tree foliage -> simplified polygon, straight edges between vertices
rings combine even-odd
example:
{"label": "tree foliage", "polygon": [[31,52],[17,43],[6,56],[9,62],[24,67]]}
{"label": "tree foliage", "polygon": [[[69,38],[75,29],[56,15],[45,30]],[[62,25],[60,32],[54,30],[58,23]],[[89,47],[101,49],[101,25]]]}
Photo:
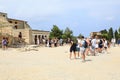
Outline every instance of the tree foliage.
{"label": "tree foliage", "polygon": [[73,36],[73,34],[72,30],[71,30],[67,27],[64,32],[63,35],[64,40],[65,39],[74,37]]}
{"label": "tree foliage", "polygon": [[103,34],[108,34],[108,32],[105,28],[104,30],[99,31]]}
{"label": "tree foliage", "polygon": [[120,26],[118,30],[118,31],[120,35]]}
{"label": "tree foliage", "polygon": [[114,34],[116,39],[116,41],[117,41],[119,37],[118,31],[116,29]]}
{"label": "tree foliage", "polygon": [[81,34],[79,34],[78,38],[80,38],[84,35]]}
{"label": "tree foliage", "polygon": [[111,40],[114,36],[113,33],[113,29],[112,26],[109,30],[108,34],[108,38],[111,42]]}
{"label": "tree foliage", "polygon": [[[53,29],[52,27],[50,34],[50,38],[59,38],[57,39],[62,38],[65,40],[67,40],[69,37],[69,39],[76,40],[76,38],[77,37],[73,36],[73,32],[74,31],[70,30],[67,26],[65,30],[60,30],[58,26],[57,25],[53,25]],[[113,30],[112,26],[111,28],[107,30],[105,29],[100,31],[102,35],[102,37],[106,38],[107,40],[111,41],[112,38],[116,38],[116,42],[118,39],[119,37],[120,39],[120,26],[118,30],[113,31]],[[78,36],[80,39],[80,37],[85,35],[79,34]]]}
{"label": "tree foliage", "polygon": [[59,38],[63,38],[65,40],[63,41],[71,40],[71,39],[75,41],[76,39],[75,35],[74,37],[73,34],[72,30],[70,30],[67,26],[66,28],[63,33],[63,30],[61,30],[57,27],[59,26],[53,25],[53,28],[51,29],[50,36],[49,36],[51,39],[56,38],[61,39]]}
{"label": "tree foliage", "polygon": [[108,39],[108,31],[105,29],[100,31],[102,35],[100,35],[104,38]]}
{"label": "tree foliage", "polygon": [[109,40],[109,41],[113,38],[115,38],[117,42],[118,38],[120,38],[120,28],[117,30],[113,31],[113,30],[112,26],[108,31],[105,29],[100,31],[102,35],[102,37],[103,37]]}
{"label": "tree foliage", "polygon": [[120,26],[118,30],[119,37],[120,39]]}
{"label": "tree foliage", "polygon": [[64,32],[57,27],[59,26],[53,25],[53,29],[52,27],[50,34],[50,38],[61,38],[63,33]]}

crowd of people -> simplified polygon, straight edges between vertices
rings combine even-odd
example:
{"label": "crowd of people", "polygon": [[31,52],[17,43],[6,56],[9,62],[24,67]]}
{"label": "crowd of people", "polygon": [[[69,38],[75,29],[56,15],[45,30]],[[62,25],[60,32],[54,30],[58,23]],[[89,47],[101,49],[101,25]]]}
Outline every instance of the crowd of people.
{"label": "crowd of people", "polygon": [[35,45],[37,45],[42,46],[40,45],[47,47],[53,47],[64,46],[62,45],[66,44],[70,43],[70,38],[66,39],[58,38],[51,38],[53,39],[50,38],[46,39],[48,38],[44,38],[40,40],[38,38],[36,42],[35,40]]}
{"label": "crowd of people", "polygon": [[[110,43],[105,39],[107,38],[101,38],[97,36],[90,38],[84,38],[84,36],[82,36],[82,37],[77,39],[77,43],[74,43],[74,41],[71,41],[70,54],[70,59],[72,59],[72,54],[74,54],[74,59],[82,57],[80,58],[82,58],[82,62],[85,62],[85,56],[91,56],[89,55],[94,56],[95,56],[99,53],[102,53],[100,54],[104,53],[108,53],[108,50],[106,50],[110,47]],[[80,55],[81,53],[81,57]]]}
{"label": "crowd of people", "polygon": [[[63,38],[57,39],[58,38],[50,39],[43,39],[44,45],[47,47],[54,47],[63,46],[64,43],[69,44],[71,44],[70,49],[70,53],[69,57],[71,60],[73,56],[75,60],[77,58],[82,58],[82,62],[83,62],[87,61],[85,59],[86,56],[95,56],[99,54],[99,53],[103,54],[101,53],[108,53],[108,48],[110,48],[110,44],[112,44],[114,46],[115,46],[115,42],[116,42],[114,38],[113,40],[112,38],[111,43],[106,40],[106,38],[102,38],[98,36],[95,36],[91,38],[84,38],[84,36],[80,37],[82,38],[77,38],[77,43],[71,40],[69,39],[71,38],[69,38],[65,40],[61,39]],[[9,42],[7,37],[3,37],[2,42],[2,49],[5,50],[7,49],[8,45]],[[120,47],[120,37],[117,42]],[[20,39],[23,37],[19,36]],[[39,43],[38,45],[40,45]]]}

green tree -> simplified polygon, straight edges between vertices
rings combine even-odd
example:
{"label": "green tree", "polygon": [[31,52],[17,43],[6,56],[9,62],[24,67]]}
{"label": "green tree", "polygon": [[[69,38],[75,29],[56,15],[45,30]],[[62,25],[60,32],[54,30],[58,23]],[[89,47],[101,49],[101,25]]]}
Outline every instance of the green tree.
{"label": "green tree", "polygon": [[103,34],[108,34],[108,31],[105,29],[100,31],[102,35]]}
{"label": "green tree", "polygon": [[81,34],[79,34],[78,38],[80,38],[84,35]]}
{"label": "green tree", "polygon": [[115,33],[116,42],[118,40],[119,36],[118,31],[116,29],[114,35]]}
{"label": "green tree", "polygon": [[108,41],[108,32],[106,29],[100,31],[101,33],[101,35],[102,37],[107,39]]}
{"label": "green tree", "polygon": [[118,30],[119,36],[120,39],[120,26]]}
{"label": "green tree", "polygon": [[73,34],[72,30],[71,30],[67,27],[64,32],[63,35],[64,40],[65,39],[70,38],[70,40],[73,36]]}
{"label": "green tree", "polygon": [[120,26],[118,30],[118,31],[120,35]]}
{"label": "green tree", "polygon": [[108,37],[109,40],[110,42],[113,37],[113,28],[111,26],[110,30],[109,28]]}
{"label": "green tree", "polygon": [[63,33],[64,32],[57,27],[59,26],[53,25],[53,29],[52,27],[50,34],[50,38],[61,38]]}
{"label": "green tree", "polygon": [[109,39],[108,34],[103,34],[101,35],[104,39],[105,37],[108,41]]}

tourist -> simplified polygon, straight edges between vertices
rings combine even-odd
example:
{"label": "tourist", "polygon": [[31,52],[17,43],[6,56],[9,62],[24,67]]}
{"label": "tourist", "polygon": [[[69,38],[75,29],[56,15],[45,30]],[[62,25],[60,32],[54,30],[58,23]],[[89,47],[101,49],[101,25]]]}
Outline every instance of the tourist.
{"label": "tourist", "polygon": [[22,34],[23,33],[19,32],[18,39],[19,39],[19,43],[23,42],[22,41]]}
{"label": "tourist", "polygon": [[61,37],[59,41],[60,46],[63,46],[63,39]]}
{"label": "tourist", "polygon": [[103,45],[103,39],[101,37],[100,40],[98,44],[98,48],[99,46],[98,51],[100,53],[102,53]]}
{"label": "tourist", "polygon": [[56,37],[54,40],[54,47],[57,47],[58,45],[57,46],[58,40]]}
{"label": "tourist", "polygon": [[50,42],[48,38],[46,41],[46,46],[49,47],[50,47],[50,43],[48,42]]}
{"label": "tourist", "polygon": [[111,41],[113,47],[115,47],[116,39],[114,38],[112,38]]}
{"label": "tourist", "polygon": [[49,38],[48,42],[49,40],[48,44],[49,42],[49,47],[52,47],[52,42],[50,41],[53,41]]}
{"label": "tourist", "polygon": [[7,41],[5,37],[3,37],[2,42],[2,49],[5,50],[6,50],[7,45]]}
{"label": "tourist", "polygon": [[95,48],[95,54],[98,54],[99,50],[99,45],[100,41],[98,37],[99,36],[95,36],[96,41]]}
{"label": "tourist", "polygon": [[71,42],[70,51],[70,60],[72,57],[72,51],[74,54],[74,59],[76,59],[76,42],[75,44],[72,40]]}
{"label": "tourist", "polygon": [[77,40],[76,50],[78,53],[78,58],[80,58],[80,43],[81,41],[79,37]]}
{"label": "tourist", "polygon": [[105,37],[104,39],[103,42],[104,40],[104,45],[105,53],[108,53],[107,49],[108,47],[108,42]]}
{"label": "tourist", "polygon": [[86,41],[87,43],[86,52],[85,52],[88,57],[89,55],[89,50],[91,53],[90,49],[91,43],[89,38],[87,38]]}
{"label": "tourist", "polygon": [[119,47],[120,45],[120,37],[117,42],[118,44]]}
{"label": "tourist", "polygon": [[84,62],[85,62],[85,55],[86,47],[85,49],[86,41],[84,40],[84,36],[83,35],[80,43],[80,52],[83,60],[81,61]]}
{"label": "tourist", "polygon": [[91,47],[92,55],[95,56],[95,51],[96,41],[95,37],[92,37],[91,43]]}

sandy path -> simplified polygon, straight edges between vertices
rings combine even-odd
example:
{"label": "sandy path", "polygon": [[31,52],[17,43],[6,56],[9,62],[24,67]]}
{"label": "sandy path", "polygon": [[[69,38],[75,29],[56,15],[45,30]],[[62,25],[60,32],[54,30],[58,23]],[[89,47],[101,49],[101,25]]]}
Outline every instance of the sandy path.
{"label": "sandy path", "polygon": [[69,60],[69,46],[63,46],[65,47],[49,48],[42,47],[44,48],[39,48],[39,51],[32,51],[22,52],[15,49],[9,49],[5,51],[4,51],[0,49],[0,80],[120,80],[120,47],[115,47],[110,49],[110,54],[101,54],[98,56],[89,56],[85,59],[88,61],[84,63],[80,62],[83,60],[81,59],[73,60]]}

